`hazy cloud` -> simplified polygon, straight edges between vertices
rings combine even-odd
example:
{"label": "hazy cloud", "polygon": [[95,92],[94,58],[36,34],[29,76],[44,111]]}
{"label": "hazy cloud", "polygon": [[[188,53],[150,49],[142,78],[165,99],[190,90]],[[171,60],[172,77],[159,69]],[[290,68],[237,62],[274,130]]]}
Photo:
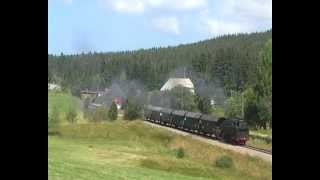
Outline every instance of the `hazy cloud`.
{"label": "hazy cloud", "polygon": [[147,0],[146,2],[150,7],[157,8],[173,9],[178,10],[188,10],[192,9],[203,8],[207,6],[207,1],[205,0]]}
{"label": "hazy cloud", "polygon": [[[111,5],[112,9],[120,13],[145,14],[151,18],[152,20],[151,24],[157,29],[167,33],[180,34],[182,28],[179,24],[178,17],[181,19],[183,15],[178,13],[182,11],[188,12],[188,10],[192,10],[195,15],[194,17],[199,19],[201,29],[203,33],[215,36],[215,35],[222,34],[244,32],[251,32],[256,30],[260,24],[266,24],[271,26],[272,16],[272,0],[227,0],[221,1],[215,0],[211,1],[203,0],[107,0]],[[173,17],[162,17],[169,12]],[[152,13],[157,11],[157,17]]]}
{"label": "hazy cloud", "polygon": [[140,0],[114,0],[116,1],[112,1],[112,5],[114,9],[115,10],[119,12],[126,13],[143,13],[145,10],[145,4]]}
{"label": "hazy cloud", "polygon": [[180,34],[180,30],[179,23],[178,19],[175,17],[160,17],[152,20],[152,23],[153,25],[156,29],[166,33],[170,33],[178,35]]}
{"label": "hazy cloud", "polygon": [[210,35],[227,34],[231,34],[235,33],[246,32],[250,31],[251,28],[249,24],[245,23],[233,22],[221,21],[214,19],[208,19],[204,22],[205,24],[205,29]]}
{"label": "hazy cloud", "polygon": [[155,9],[159,9],[178,10],[188,10],[200,8],[203,8],[207,6],[207,1],[205,0],[108,0],[108,1],[112,6],[115,11],[123,13],[142,13],[148,10]]}
{"label": "hazy cloud", "polygon": [[[227,34],[243,32],[251,32],[256,31],[259,24],[266,24],[271,26],[272,18],[272,0],[225,0],[216,5],[211,11],[207,9],[200,12],[201,25],[203,30],[207,33],[211,35]],[[216,13],[213,16],[211,13],[209,13],[213,11]]]}

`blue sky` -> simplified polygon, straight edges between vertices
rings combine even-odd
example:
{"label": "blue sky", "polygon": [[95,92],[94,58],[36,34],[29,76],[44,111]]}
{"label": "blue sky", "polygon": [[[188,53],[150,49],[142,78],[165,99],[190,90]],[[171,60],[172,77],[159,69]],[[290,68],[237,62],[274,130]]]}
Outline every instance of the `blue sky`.
{"label": "blue sky", "polygon": [[91,51],[104,52],[139,49],[163,46],[173,46],[185,43],[190,43],[206,39],[225,34],[244,32],[251,32],[264,31],[272,28],[272,0],[48,0],[48,53],[53,54],[72,54]]}

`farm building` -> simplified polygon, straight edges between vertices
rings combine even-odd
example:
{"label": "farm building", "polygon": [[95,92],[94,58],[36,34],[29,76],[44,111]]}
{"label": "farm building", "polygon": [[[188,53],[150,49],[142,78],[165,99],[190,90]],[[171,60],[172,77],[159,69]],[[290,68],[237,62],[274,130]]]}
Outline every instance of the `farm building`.
{"label": "farm building", "polygon": [[192,82],[189,78],[170,78],[162,87],[160,90],[160,91],[164,91],[173,89],[175,87],[180,86],[188,88],[190,91],[190,92],[194,94],[195,93],[194,86]]}
{"label": "farm building", "polygon": [[121,108],[125,98],[125,94],[117,84],[113,84],[108,91],[103,94],[104,95],[99,96],[95,99],[94,103],[99,104],[106,106],[110,106],[114,101],[116,104],[118,109],[120,109]]}
{"label": "farm building", "polygon": [[97,97],[98,96],[98,92],[94,91],[86,90],[84,90],[80,92],[80,96],[82,100],[89,98],[89,99],[93,99]]}

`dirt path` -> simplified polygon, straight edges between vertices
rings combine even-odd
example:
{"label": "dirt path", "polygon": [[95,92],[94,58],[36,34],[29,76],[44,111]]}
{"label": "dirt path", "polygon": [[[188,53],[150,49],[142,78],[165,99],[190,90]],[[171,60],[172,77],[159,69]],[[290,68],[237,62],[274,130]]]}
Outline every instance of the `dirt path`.
{"label": "dirt path", "polygon": [[143,122],[154,127],[166,129],[168,130],[184,136],[188,136],[187,135],[191,136],[191,138],[196,139],[203,142],[217,146],[227,149],[235,151],[239,153],[246,154],[253,156],[259,157],[267,161],[272,162],[272,155],[267,154],[253,150],[245,148],[246,147],[237,146],[228,144],[215,140],[202,137],[201,136],[186,132],[168,127],[163,126],[145,121]]}

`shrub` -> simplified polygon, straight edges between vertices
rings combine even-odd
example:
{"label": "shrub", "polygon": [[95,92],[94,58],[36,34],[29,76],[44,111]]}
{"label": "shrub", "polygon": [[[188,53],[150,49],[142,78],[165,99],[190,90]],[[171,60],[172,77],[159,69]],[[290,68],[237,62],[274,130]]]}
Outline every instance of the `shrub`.
{"label": "shrub", "polygon": [[118,111],[116,104],[113,102],[109,110],[108,115],[108,116],[110,120],[116,120],[118,116],[118,112],[117,109]]}
{"label": "shrub", "polygon": [[179,158],[183,158],[185,154],[184,149],[181,147],[177,149],[176,157]]}
{"label": "shrub", "polygon": [[138,118],[141,117],[142,104],[141,106],[136,100],[132,99],[127,99],[127,100],[124,106],[124,118],[128,120],[133,120]]}
{"label": "shrub", "polygon": [[223,156],[215,161],[215,165],[218,167],[223,168],[229,168],[233,166],[233,161],[231,157],[224,155],[226,156]]}
{"label": "shrub", "polygon": [[210,99],[207,97],[198,95],[197,94],[196,99],[197,106],[201,113],[208,114],[211,112],[211,108]]}

